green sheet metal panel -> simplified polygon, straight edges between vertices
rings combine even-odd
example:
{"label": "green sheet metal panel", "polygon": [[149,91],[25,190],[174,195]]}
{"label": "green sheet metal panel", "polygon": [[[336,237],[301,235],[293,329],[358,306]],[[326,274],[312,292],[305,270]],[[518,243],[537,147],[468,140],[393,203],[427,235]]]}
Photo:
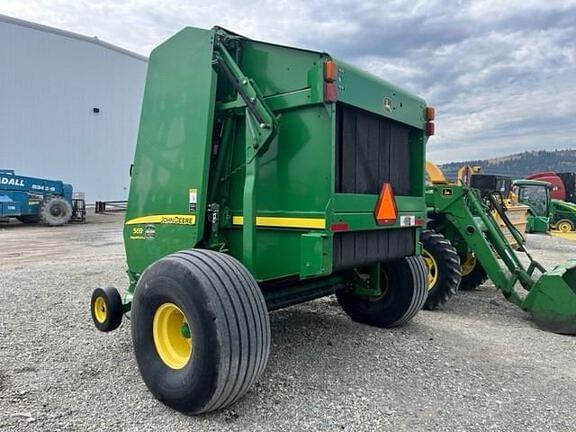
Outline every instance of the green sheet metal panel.
{"label": "green sheet metal panel", "polygon": [[[333,144],[332,109],[321,104],[283,112],[280,119],[278,137],[271,145],[268,151],[258,161],[258,176],[255,190],[257,215],[265,217],[298,218],[305,226],[307,222],[325,218],[326,209],[333,192]],[[256,256],[254,274],[258,280],[298,274],[300,269],[299,259],[300,253],[300,236],[309,230],[294,228],[258,228],[257,234]],[[242,216],[242,194],[244,186],[244,172],[241,170],[232,177],[231,186],[230,209],[233,216]],[[241,120],[238,125],[240,131],[236,135],[232,167],[241,166],[244,160],[244,126]],[[242,255],[242,234],[240,225],[236,225],[228,235],[230,253],[240,259]]]}
{"label": "green sheet metal panel", "polygon": [[[222,31],[217,28],[210,31],[187,28],[156,49],[150,61],[125,232],[125,237],[130,273],[134,278],[150,263],[172,252],[197,246],[224,249],[238,258],[243,258],[242,225],[243,201],[246,157],[244,103],[232,89],[231,83],[221,77],[216,87],[216,73],[213,68],[214,37]],[[336,104],[323,104],[323,62],[330,57],[326,54],[231,37],[228,48],[238,63],[243,74],[255,82],[278,117],[278,134],[262,157],[258,157],[257,180],[255,190],[257,219],[256,250],[252,269],[256,278],[261,281],[286,276],[313,276],[314,272],[302,271],[302,262],[311,260],[305,254],[310,253],[317,247],[306,235],[326,235],[326,241],[331,242],[330,222],[343,216],[334,204],[336,121]],[[410,139],[410,166],[413,197],[398,197],[399,213],[423,218],[425,211],[422,195],[423,175],[418,169],[424,162],[423,101],[387,83],[339,62],[339,99],[344,102],[416,127]],[[215,173],[210,161],[215,114],[219,123],[229,116],[235,119],[231,159],[226,172]],[[347,204],[346,215],[351,218],[350,230],[398,229],[398,224],[387,227],[376,227],[371,210],[355,202]],[[204,233],[207,204],[207,183],[216,181],[211,202],[220,203],[222,225],[217,235]],[[313,268],[331,272],[330,266],[318,263]],[[385,104],[386,94],[392,94],[390,112]],[[292,226],[284,226],[293,218],[298,221]],[[190,189],[196,198],[192,204]]]}
{"label": "green sheet metal panel", "polygon": [[[278,136],[268,150],[259,160],[259,164],[256,191],[258,210],[264,214],[272,212],[296,212],[300,215],[318,212],[323,215],[332,192],[332,141],[331,112],[323,105],[315,105],[281,113]],[[233,213],[242,211],[242,192],[244,185],[243,172],[239,172],[232,180],[231,209]],[[234,147],[233,167],[240,166],[244,161],[244,127],[241,121],[240,132],[236,134],[237,141]]]}
{"label": "green sheet metal panel", "polygon": [[423,114],[427,103],[422,99],[417,97],[402,89],[342,61],[337,59],[339,73],[338,80],[338,101],[346,103],[420,129],[424,129],[426,121]]}
{"label": "green sheet metal panel", "polygon": [[242,46],[242,54],[241,67],[245,74],[257,82],[264,96],[267,96],[295,91],[309,87],[309,79],[308,75],[312,67],[318,64],[322,67],[324,59],[328,56],[326,54],[254,41],[244,40]]}
{"label": "green sheet metal panel", "polygon": [[215,92],[217,76],[212,67],[214,31],[186,28],[153,51],[150,57],[137,145],[134,162],[124,234],[128,264],[131,272],[137,275],[152,262],[172,252],[194,247],[203,234],[206,205],[207,174],[210,168],[210,154],[213,124]]}

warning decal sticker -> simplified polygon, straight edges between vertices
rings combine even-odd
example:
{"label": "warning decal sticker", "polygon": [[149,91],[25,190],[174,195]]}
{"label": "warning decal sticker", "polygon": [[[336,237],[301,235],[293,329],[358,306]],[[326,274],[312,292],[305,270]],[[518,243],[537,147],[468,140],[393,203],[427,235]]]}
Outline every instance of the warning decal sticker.
{"label": "warning decal sticker", "polygon": [[197,208],[197,189],[195,188],[190,188],[189,191],[189,212],[196,212]]}

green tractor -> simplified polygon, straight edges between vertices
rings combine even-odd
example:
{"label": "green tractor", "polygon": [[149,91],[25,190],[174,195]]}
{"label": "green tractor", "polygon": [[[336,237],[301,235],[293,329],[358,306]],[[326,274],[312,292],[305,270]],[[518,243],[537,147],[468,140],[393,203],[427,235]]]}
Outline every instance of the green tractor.
{"label": "green tractor", "polygon": [[[485,190],[463,185],[445,184],[427,185],[426,200],[428,208],[431,233],[424,231],[421,238],[424,250],[423,255],[427,263],[430,293],[437,297],[438,293],[453,292],[458,273],[462,275],[462,268],[454,258],[454,251],[461,258],[473,253],[474,268],[480,268],[502,293],[506,299],[531,314],[535,323],[544,330],[562,334],[576,334],[576,260],[571,260],[548,271],[532,257],[525,244],[521,233],[508,218],[502,205],[502,195],[491,186]],[[529,262],[526,266],[505,235],[493,213],[495,211],[515,240],[516,246]],[[430,248],[430,238],[434,238],[437,244],[442,244],[442,248]]]}
{"label": "green tractor", "polygon": [[209,31],[187,27],[151,52],[124,229],[124,238],[130,284],[123,300],[115,288],[97,288],[92,295],[91,314],[97,329],[107,332],[119,327],[124,314],[130,314],[134,351],[142,378],[155,397],[175,410],[195,414],[221,409],[235,402],[255,384],[266,366],[270,348],[270,328],[268,312],[335,293],[342,310],[355,321],[382,328],[407,324],[422,307],[427,297],[426,265],[421,257],[420,232],[427,219],[424,176],[425,144],[434,130],[434,111],[421,99],[324,53],[254,41],[217,27]]}
{"label": "green tractor", "polygon": [[576,229],[576,204],[561,200],[551,199],[550,204],[551,213],[550,220],[551,227],[562,233],[574,232]]}
{"label": "green tractor", "polygon": [[546,182],[535,180],[515,180],[513,183],[513,192],[518,202],[529,206],[529,215],[526,230],[529,233],[544,233],[549,231],[551,220],[551,213],[550,184]]}
{"label": "green tractor", "polygon": [[[436,213],[433,207],[429,206],[428,230],[423,230],[421,237],[423,248],[423,257],[427,266],[429,283],[429,294],[425,305],[425,309],[433,310],[447,303],[458,290],[474,290],[488,279],[488,275],[476,257],[475,252],[471,249],[457,229],[445,224],[445,215]],[[497,194],[499,206],[506,211],[507,218],[511,220],[515,230],[525,232],[527,206],[515,204],[504,197],[509,195],[512,183],[509,177],[480,174],[480,167],[462,166],[458,171],[456,182],[450,182],[439,167],[428,160],[426,166],[427,183],[429,188],[450,185],[458,185],[472,186],[483,191],[484,198],[489,191]],[[492,209],[491,214],[506,238],[507,242],[514,248],[518,247],[517,241],[500,217],[496,209]]]}
{"label": "green tractor", "polygon": [[518,202],[530,206],[530,214],[528,219],[527,232],[534,233],[543,233],[547,232],[552,228],[564,233],[571,232],[576,230],[576,204],[556,199],[552,199],[550,194],[551,184],[547,182],[535,180],[514,180],[514,193],[517,197]]}

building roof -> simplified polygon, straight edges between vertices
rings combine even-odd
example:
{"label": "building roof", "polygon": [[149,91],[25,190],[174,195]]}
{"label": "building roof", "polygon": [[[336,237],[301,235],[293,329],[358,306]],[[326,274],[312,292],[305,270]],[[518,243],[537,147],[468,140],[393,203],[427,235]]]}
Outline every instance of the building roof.
{"label": "building roof", "polygon": [[27,27],[36,30],[55,34],[61,36],[87,42],[124,54],[142,61],[147,62],[149,58],[101,40],[95,36],[91,37],[68,31],[59,29],[52,27],[15,18],[0,14],[0,22],[3,22],[24,27]]}

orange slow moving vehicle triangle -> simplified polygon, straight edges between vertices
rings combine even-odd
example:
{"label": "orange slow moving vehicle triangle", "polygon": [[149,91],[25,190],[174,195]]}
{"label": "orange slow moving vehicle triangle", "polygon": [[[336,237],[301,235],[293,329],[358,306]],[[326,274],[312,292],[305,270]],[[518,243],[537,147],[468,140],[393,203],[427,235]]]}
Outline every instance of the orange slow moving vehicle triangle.
{"label": "orange slow moving vehicle triangle", "polygon": [[374,212],[376,220],[379,225],[386,225],[395,223],[397,219],[397,212],[396,205],[393,193],[391,183],[384,183]]}

